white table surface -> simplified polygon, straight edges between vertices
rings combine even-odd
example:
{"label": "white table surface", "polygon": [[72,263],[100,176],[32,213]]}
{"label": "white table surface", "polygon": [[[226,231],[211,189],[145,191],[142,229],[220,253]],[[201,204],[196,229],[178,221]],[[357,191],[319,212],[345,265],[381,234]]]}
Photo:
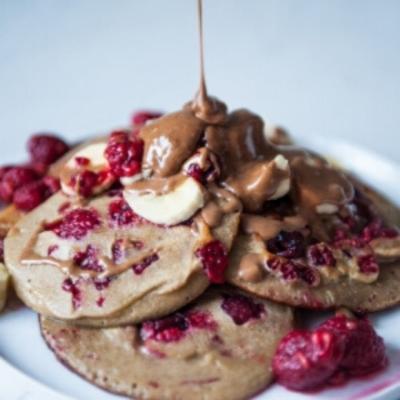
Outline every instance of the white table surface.
{"label": "white table surface", "polygon": [[[400,162],[399,141],[400,107],[400,0],[204,0],[207,72],[210,90],[227,101],[231,107],[246,106],[286,126],[297,135],[337,136],[365,146]],[[0,137],[10,149],[10,160],[31,132],[45,129],[59,132],[75,139],[89,132],[101,131],[126,122],[131,110],[140,107],[155,107],[167,110],[176,109],[192,95],[197,86],[197,41],[195,0],[0,0]]]}

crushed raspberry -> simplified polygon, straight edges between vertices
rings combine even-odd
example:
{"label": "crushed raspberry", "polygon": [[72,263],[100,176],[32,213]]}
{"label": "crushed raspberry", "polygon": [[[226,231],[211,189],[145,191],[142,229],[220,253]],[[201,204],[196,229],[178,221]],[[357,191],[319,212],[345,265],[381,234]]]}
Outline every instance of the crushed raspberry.
{"label": "crushed raspberry", "polygon": [[218,240],[215,240],[208,243],[202,247],[195,251],[196,256],[200,258],[205,272],[208,278],[211,283],[225,283],[225,278],[224,274],[228,266],[228,255],[224,245]]}
{"label": "crushed raspberry", "polygon": [[317,286],[320,282],[320,274],[314,269],[307,266],[301,265],[303,266],[298,266],[297,271],[299,278],[310,286]]}
{"label": "crushed raspberry", "polygon": [[53,255],[53,253],[59,249],[59,246],[57,245],[51,245],[48,247],[47,254],[49,257]]}
{"label": "crushed raspberry", "polygon": [[87,270],[97,272],[103,272],[103,267],[100,263],[98,257],[98,251],[93,245],[88,245],[84,251],[80,251],[75,254],[73,258],[74,263],[82,270]]}
{"label": "crushed raspberry", "polygon": [[313,332],[296,330],[291,332],[280,342],[273,360],[273,370],[277,381],[282,385],[293,390],[308,390],[317,388],[325,384],[330,377],[336,372],[343,357],[344,349],[344,343],[335,335],[329,331],[323,329]]}
{"label": "crushed raspberry", "polygon": [[203,174],[204,172],[197,163],[193,163],[189,165],[186,174],[191,177],[197,181],[201,183],[203,182]]}
{"label": "crushed raspberry", "polygon": [[202,311],[194,310],[186,313],[186,317],[189,322],[189,326],[193,328],[203,329],[207,329],[211,330],[216,329],[217,325],[216,321],[214,319],[210,313]]}
{"label": "crushed raspberry", "polygon": [[80,307],[82,303],[82,293],[78,286],[78,282],[73,282],[72,279],[68,278],[63,282],[62,287],[62,289],[67,292],[71,293],[73,309],[76,309]]}
{"label": "crushed raspberry", "polygon": [[141,218],[133,211],[127,202],[123,199],[118,199],[111,202],[108,207],[108,213],[111,220],[113,224],[120,226],[132,225],[130,224],[141,222]]}
{"label": "crushed raspberry", "polygon": [[223,300],[221,304],[221,308],[232,318],[236,325],[242,325],[250,320],[255,319],[259,319],[265,311],[263,304],[257,303],[249,297],[238,294],[230,295],[232,294],[223,294]]}
{"label": "crushed raspberry", "polygon": [[61,219],[45,225],[45,229],[53,231],[58,236],[64,239],[74,239],[78,240],[83,238],[91,231],[99,227],[101,223],[98,212],[94,209],[86,209],[78,208],[69,212]]}
{"label": "crushed raspberry", "polygon": [[140,330],[140,334],[141,338],[145,341],[150,339],[155,340],[161,342],[174,342],[180,340],[185,335],[185,331],[189,328],[189,324],[186,317],[180,313],[157,320],[144,322]]}
{"label": "crushed raspberry", "polygon": [[340,337],[345,344],[345,349],[344,356],[341,361],[339,367],[347,374],[353,376],[362,376],[376,371],[385,368],[388,361],[386,356],[384,343],[382,338],[378,336],[369,320],[365,318],[357,319],[350,319],[343,315],[339,315],[328,320],[321,325],[320,329],[325,329],[332,332],[336,335]]}
{"label": "crushed raspberry", "polygon": [[99,184],[99,175],[93,171],[85,170],[75,174],[72,178],[69,185],[80,195],[86,198],[93,195],[96,188]]}
{"label": "crushed raspberry", "polygon": [[375,220],[369,224],[362,230],[361,234],[361,238],[367,243],[368,243],[374,239],[379,238],[394,238],[398,236],[397,230],[390,228],[384,228],[382,220]]}
{"label": "crushed raspberry", "polygon": [[105,301],[105,297],[104,296],[100,296],[96,301],[97,306],[99,307],[103,307]]}
{"label": "crushed raspberry", "polygon": [[290,232],[285,231],[281,231],[276,237],[267,241],[267,248],[270,252],[282,257],[289,258],[298,258],[303,256],[305,252],[305,241],[303,236],[300,232],[296,231]]}
{"label": "crushed raspberry", "polygon": [[365,318],[357,319],[351,319],[343,315],[338,315],[326,321],[313,331],[293,331],[284,338],[279,345],[273,361],[273,369],[278,382],[287,387],[294,390],[309,390],[318,388],[324,385],[347,381],[348,377],[365,375],[382,369],[388,364],[383,340],[377,335],[369,321]]}
{"label": "crushed raspberry", "polygon": [[42,163],[46,165],[50,165],[63,155],[69,150],[69,146],[65,142],[59,138],[53,135],[45,134],[38,134],[32,136],[28,142],[28,150],[30,154],[32,161]]}
{"label": "crushed raspberry", "polygon": [[[299,278],[299,275],[295,264],[289,261],[283,261],[282,263],[281,261],[281,266],[279,271],[283,279],[287,281],[293,281]],[[268,266],[270,263],[270,261],[268,261]]]}
{"label": "crushed raspberry", "polygon": [[89,165],[90,163],[90,159],[86,157],[81,157],[77,156],[79,157],[75,157],[75,163],[80,167],[85,167]]}
{"label": "crushed raspberry", "polygon": [[179,312],[167,317],[161,319],[143,322],[140,331],[140,335],[143,341],[152,340],[165,343],[180,341],[191,329],[208,329],[212,330],[216,328],[217,324],[209,313],[201,311],[193,311],[189,312]]}
{"label": "crushed raspberry", "polygon": [[135,125],[142,125],[146,123],[149,120],[158,118],[162,116],[162,113],[155,111],[138,111],[133,114],[132,119],[132,124]]}
{"label": "crushed raspberry", "polygon": [[316,267],[321,266],[325,266],[334,267],[336,264],[336,260],[333,255],[332,251],[323,243],[319,243],[311,246],[307,250],[307,259],[310,265]]}
{"label": "crushed raspberry", "polygon": [[283,259],[276,257],[272,257],[267,260],[266,264],[266,268],[273,272],[279,276],[284,280],[288,282],[292,282],[297,280],[301,280],[311,286],[317,286],[320,282],[320,276],[318,271],[305,265],[292,261]]}
{"label": "crushed raspberry", "polygon": [[365,274],[377,274],[379,271],[379,266],[374,255],[372,254],[366,254],[368,255],[361,256],[357,258],[357,265],[359,266],[360,272],[364,273]]}
{"label": "crushed raspberry", "polygon": [[140,138],[129,138],[128,132],[122,131],[116,131],[111,134],[105,152],[105,156],[108,162],[112,172],[115,177],[130,177],[140,172],[144,143]]}
{"label": "crushed raspberry", "polygon": [[97,277],[93,279],[93,283],[96,289],[96,290],[101,291],[109,287],[109,286],[113,279],[113,277],[109,277],[99,278]]}
{"label": "crushed raspberry", "polygon": [[5,172],[1,181],[0,182],[0,199],[5,202],[9,203],[12,199],[15,191],[23,186],[35,181],[39,178],[38,174],[31,168],[27,167],[23,167],[14,167],[10,169]]}
{"label": "crushed raspberry", "polygon": [[120,263],[122,259],[123,259],[125,255],[125,250],[124,241],[123,239],[119,239],[113,242],[111,249],[112,259],[115,264]]}
{"label": "crushed raspberry", "polygon": [[63,214],[71,207],[71,203],[67,201],[67,202],[62,203],[58,209],[58,213]]}
{"label": "crushed raspberry", "polygon": [[146,269],[152,264],[158,260],[159,260],[159,257],[157,253],[155,253],[151,255],[146,257],[139,263],[132,265],[132,269],[136,275],[138,275],[142,274],[145,269]]}

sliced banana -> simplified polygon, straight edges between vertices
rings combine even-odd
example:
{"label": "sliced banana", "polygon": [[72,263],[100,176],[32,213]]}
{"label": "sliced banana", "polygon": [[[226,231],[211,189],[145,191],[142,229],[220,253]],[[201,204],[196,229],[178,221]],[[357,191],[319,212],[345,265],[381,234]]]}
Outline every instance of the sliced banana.
{"label": "sliced banana", "polygon": [[[108,162],[104,155],[107,144],[104,140],[100,142],[90,143],[72,154],[61,169],[60,172],[60,180],[62,191],[69,196],[75,196],[79,190],[79,179],[76,179],[85,171],[89,171],[98,174],[109,170]],[[110,187],[115,180],[111,174],[107,174],[103,180],[92,188],[92,194],[98,194]]]}
{"label": "sliced banana", "polygon": [[195,214],[197,210],[203,207],[205,202],[204,194],[201,185],[191,177],[187,177],[176,188],[165,194],[159,195],[152,193],[145,193],[131,189],[124,190],[123,194],[125,199],[131,207],[137,214],[150,221],[157,224],[174,225],[185,221]]}
{"label": "sliced banana", "polygon": [[0,312],[4,309],[6,302],[8,289],[10,278],[9,279],[9,274],[3,263],[0,263]]}
{"label": "sliced banana", "polygon": [[105,168],[109,165],[104,155],[105,150],[107,146],[107,142],[97,142],[99,143],[94,143],[87,146],[83,148],[73,155],[69,160],[66,165],[67,168],[73,169],[80,165],[77,162],[77,158],[85,158],[89,160],[88,168],[97,170]]}

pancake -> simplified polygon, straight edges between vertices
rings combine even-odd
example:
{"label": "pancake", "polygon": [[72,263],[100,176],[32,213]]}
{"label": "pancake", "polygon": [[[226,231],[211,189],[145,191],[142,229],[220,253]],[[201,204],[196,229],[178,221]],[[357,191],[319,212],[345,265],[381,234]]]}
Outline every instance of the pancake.
{"label": "pancake", "polygon": [[129,397],[141,399],[184,399],[231,400],[248,398],[266,388],[272,379],[271,361],[279,341],[292,327],[292,313],[290,308],[257,298],[250,298],[229,289],[213,289],[207,291],[194,303],[180,312],[161,320],[146,322],[142,325],[102,329],[89,329],[63,325],[45,317],[40,318],[42,335],[50,348],[62,363],[87,380],[109,391]]}
{"label": "pancake", "polygon": [[[212,231],[206,226],[200,224],[195,230],[194,223],[168,227],[156,225],[143,220],[135,214],[118,194],[114,197],[107,194],[86,201],[70,198],[59,192],[30,213],[24,216],[9,233],[5,241],[5,262],[11,274],[17,294],[27,305],[39,313],[51,317],[66,320],[73,320],[85,325],[104,326],[135,322],[172,312],[201,294],[210,285],[200,260],[195,254],[196,250],[211,240],[220,239],[228,250],[238,229],[239,213],[225,214],[221,224]],[[94,213],[96,226],[83,235],[73,227],[72,231],[63,232],[66,223],[77,210],[90,215]],[[71,233],[79,236],[73,238],[62,238]],[[112,205],[116,206],[116,214],[111,212]],[[113,258],[122,256],[120,263]]]}
{"label": "pancake", "polygon": [[[338,256],[334,267],[313,267],[306,263],[305,268],[300,271],[304,279],[297,279],[290,282],[273,273],[265,267],[265,259],[271,256],[266,249],[265,243],[259,236],[240,234],[235,241],[230,257],[230,267],[227,274],[230,283],[256,295],[293,306],[318,309],[325,309],[339,307],[345,307],[358,311],[366,311],[371,312],[385,309],[400,303],[400,261],[398,261],[400,254],[400,237],[375,239],[370,242],[366,254],[362,253],[365,249],[357,249],[356,245],[348,250],[358,252],[366,259],[373,255],[379,263],[379,272],[374,270],[371,279],[366,275],[354,273],[353,266],[353,261],[346,256]],[[400,211],[393,203],[374,190],[364,185],[358,185],[359,190],[363,192],[372,203],[375,210],[388,226],[400,225]],[[260,265],[258,269],[254,270],[252,279],[246,278],[243,269],[243,260],[251,254]],[[318,277],[316,282],[312,282],[314,271]],[[347,274],[338,271],[349,271],[349,264],[351,273]],[[336,255],[335,250],[331,251]]]}

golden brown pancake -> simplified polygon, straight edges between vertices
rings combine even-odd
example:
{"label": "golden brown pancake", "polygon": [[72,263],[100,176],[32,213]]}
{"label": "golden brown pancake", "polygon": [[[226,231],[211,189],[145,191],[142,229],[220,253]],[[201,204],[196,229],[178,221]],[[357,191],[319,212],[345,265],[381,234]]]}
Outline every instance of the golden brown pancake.
{"label": "golden brown pancake", "polygon": [[87,380],[109,391],[134,398],[147,399],[184,399],[231,400],[248,398],[267,387],[272,379],[271,362],[278,342],[292,327],[292,313],[290,308],[257,298],[245,296],[239,292],[228,289],[210,289],[194,303],[180,312],[161,320],[145,323],[141,325],[116,328],[92,329],[66,326],[44,317],[40,318],[42,334],[48,345],[60,361]]}

